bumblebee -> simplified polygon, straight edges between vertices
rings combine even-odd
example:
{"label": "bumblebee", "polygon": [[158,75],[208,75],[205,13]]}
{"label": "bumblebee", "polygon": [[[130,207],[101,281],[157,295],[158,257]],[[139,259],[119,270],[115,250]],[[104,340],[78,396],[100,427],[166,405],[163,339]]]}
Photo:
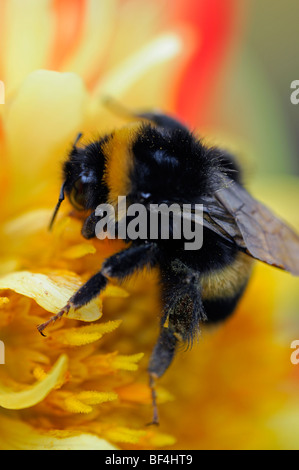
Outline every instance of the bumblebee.
{"label": "bumblebee", "polygon": [[219,148],[209,148],[183,125],[171,117],[157,112],[132,113],[133,122],[85,146],[79,146],[80,134],[73,145],[63,168],[63,183],[51,223],[51,227],[61,203],[66,195],[74,207],[87,213],[82,229],[82,234],[87,240],[95,236],[95,229],[98,219],[96,209],[99,204],[108,202],[115,205],[119,195],[125,195],[130,203],[143,203],[147,208],[152,203],[198,203],[203,205],[203,247],[196,252],[184,250],[184,239],[126,239],[126,248],[105,260],[99,272],[93,275],[70,299],[60,312],[38,327],[40,334],[50,324],[69,312],[71,308],[78,309],[100,294],[111,278],[121,281],[136,271],[146,267],[159,267],[163,310],[161,314],[159,338],[153,350],[148,368],[154,408],[153,423],[158,423],[158,416],[154,383],[168,369],[180,343],[192,344],[202,322],[213,323],[223,320],[233,313],[245,289],[251,274],[253,261],[256,259],[290,272],[294,275],[299,275],[299,236],[247,192],[243,184],[241,171],[233,156]]}

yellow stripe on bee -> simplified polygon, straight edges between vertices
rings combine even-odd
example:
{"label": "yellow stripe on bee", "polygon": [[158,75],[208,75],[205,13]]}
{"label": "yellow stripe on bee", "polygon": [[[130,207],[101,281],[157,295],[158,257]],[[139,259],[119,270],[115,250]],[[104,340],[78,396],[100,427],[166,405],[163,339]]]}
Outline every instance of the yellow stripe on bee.
{"label": "yellow stripe on bee", "polygon": [[133,167],[133,162],[132,145],[137,136],[141,126],[141,123],[134,123],[113,132],[112,136],[103,146],[103,151],[107,160],[106,171],[104,177],[109,190],[109,202],[114,205],[117,204],[118,196],[123,196],[128,195],[131,189],[130,178],[130,173]]}
{"label": "yellow stripe on bee", "polygon": [[251,273],[254,260],[250,257],[242,252],[239,252],[234,262],[226,267],[218,271],[212,271],[214,272],[202,276],[202,296],[203,300],[209,300],[226,299],[234,297],[244,285],[248,279]]}

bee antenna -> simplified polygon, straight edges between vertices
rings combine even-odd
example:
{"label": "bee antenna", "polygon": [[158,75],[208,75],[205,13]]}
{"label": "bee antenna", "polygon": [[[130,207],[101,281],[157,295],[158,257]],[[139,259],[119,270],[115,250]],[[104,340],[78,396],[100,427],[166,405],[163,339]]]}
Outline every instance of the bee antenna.
{"label": "bee antenna", "polygon": [[77,145],[81,138],[82,138],[83,134],[81,132],[79,133],[78,134],[73,144],[73,146],[75,149]]}
{"label": "bee antenna", "polygon": [[57,203],[55,208],[54,211],[51,221],[49,225],[49,230],[51,231],[57,214],[61,204],[65,197],[64,195],[65,183],[67,182],[64,182],[60,190],[59,198],[58,203]]}
{"label": "bee antenna", "polygon": [[131,118],[135,116],[135,113],[132,112],[115,99],[110,96],[104,96],[101,101],[104,106],[111,112],[123,118]]}

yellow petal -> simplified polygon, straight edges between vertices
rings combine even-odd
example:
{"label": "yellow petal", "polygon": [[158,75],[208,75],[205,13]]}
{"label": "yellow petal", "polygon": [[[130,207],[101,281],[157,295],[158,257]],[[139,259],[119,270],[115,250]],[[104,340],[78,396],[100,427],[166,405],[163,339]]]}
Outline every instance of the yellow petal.
{"label": "yellow petal", "polygon": [[115,285],[109,284],[108,285],[103,292],[101,296],[103,299],[107,297],[124,297],[124,298],[129,296],[129,293],[123,288]]}
{"label": "yellow petal", "polygon": [[[0,289],[11,289],[18,293],[33,299],[42,307],[49,312],[56,313],[65,306],[69,299],[80,286],[82,284],[78,276],[67,274],[63,275],[55,274],[47,274],[49,275],[27,272],[29,271],[21,271],[6,275],[0,278]],[[93,301],[86,306],[75,311],[69,310],[68,318],[76,319],[89,322],[99,319],[102,314],[96,301]]]}
{"label": "yellow petal", "polygon": [[9,298],[5,297],[0,297],[0,308],[5,305],[9,303]]}
{"label": "yellow petal", "polygon": [[156,433],[152,435],[152,436],[148,441],[151,446],[160,448],[163,447],[174,445],[176,443],[176,439],[172,436],[167,434],[161,433]]}
{"label": "yellow petal", "polygon": [[68,259],[75,259],[80,258],[88,254],[92,254],[96,253],[96,249],[92,244],[82,243],[81,244],[75,245],[71,247],[64,251],[63,256]]}
{"label": "yellow petal", "polygon": [[86,10],[84,22],[84,30],[81,37],[80,46],[74,52],[73,56],[68,58],[66,62],[63,64],[62,69],[67,71],[71,70],[84,78],[84,80],[88,80],[98,69],[103,56],[107,50],[107,45],[112,32],[111,24],[115,12],[116,0],[103,1],[99,2],[98,0],[88,0],[86,3]]}
{"label": "yellow petal", "polygon": [[20,215],[4,224],[1,230],[5,236],[10,237],[16,237],[22,235],[22,237],[30,235],[39,230],[48,228],[49,222],[53,211],[49,209],[37,209],[25,213]]}
{"label": "yellow petal", "polygon": [[32,427],[20,420],[11,418],[0,414],[0,449],[3,450],[115,450],[117,449],[105,440],[99,438],[94,434],[54,430],[56,431],[42,431]]}
{"label": "yellow petal", "polygon": [[[118,5],[119,14],[121,15],[121,20],[113,32],[113,40],[110,45],[109,54],[105,58],[105,65],[107,70],[110,70],[118,64],[124,59],[125,54],[129,55],[151,40],[155,34],[155,24],[157,16],[157,4],[154,2],[140,2],[140,0],[131,0]],[[134,26],[134,34],[127,34],[132,28],[132,23]],[[142,22],[136,21],[136,18],[142,18]]]}
{"label": "yellow petal", "polygon": [[279,412],[273,415],[269,420],[267,424],[270,429],[275,432],[276,444],[276,449],[298,450],[299,446],[298,443],[299,421],[299,410],[297,400],[293,403],[286,403]]}
{"label": "yellow petal", "polygon": [[117,427],[109,430],[105,432],[105,436],[110,440],[114,442],[119,442],[126,443],[137,444],[140,440],[143,437],[147,434],[146,431],[141,430],[137,430],[124,427]]}
{"label": "yellow petal", "polygon": [[52,333],[52,337],[57,341],[67,346],[81,346],[95,342],[103,336],[103,334],[111,332],[119,326],[122,320],[116,321],[110,321],[105,323],[99,324],[93,324],[77,328],[67,328],[58,330]]}
{"label": "yellow petal", "polygon": [[11,257],[4,259],[1,261],[0,268],[0,276],[17,270],[20,269],[20,260],[16,258],[9,258]]}
{"label": "yellow petal", "polygon": [[44,379],[38,381],[33,385],[24,390],[16,392],[5,389],[0,383],[0,406],[9,409],[24,409],[35,405],[43,400],[53,389],[62,384],[67,369],[68,359],[66,355],[61,355],[49,373],[45,377]]}
{"label": "yellow petal", "polygon": [[[42,70],[37,70],[28,75],[20,87],[18,92],[9,109],[6,121],[6,127],[10,159],[14,165],[14,172],[17,178],[18,190],[21,191],[25,180],[28,185],[34,182],[34,188],[37,183],[37,173],[42,168],[53,173],[47,173],[48,180],[51,174],[56,177],[61,160],[60,151],[66,150],[80,128],[85,113],[86,93],[84,85],[80,77],[72,73],[64,73]],[[57,155],[57,160],[53,160],[53,155]]]}
{"label": "yellow petal", "polygon": [[130,56],[108,73],[95,89],[94,94],[98,96],[109,96],[118,97],[123,94],[153,68],[161,63],[168,61],[176,56],[181,52],[182,46],[182,42],[178,35],[171,33],[167,33],[156,38],[149,43],[142,47],[136,52]]}
{"label": "yellow petal", "polygon": [[4,23],[5,27],[4,36],[5,46],[2,50],[5,82],[9,88],[8,93],[16,88],[26,76],[34,70],[45,67],[45,60],[50,49],[54,31],[54,20],[50,0],[25,0],[9,0],[5,6],[5,19]]}

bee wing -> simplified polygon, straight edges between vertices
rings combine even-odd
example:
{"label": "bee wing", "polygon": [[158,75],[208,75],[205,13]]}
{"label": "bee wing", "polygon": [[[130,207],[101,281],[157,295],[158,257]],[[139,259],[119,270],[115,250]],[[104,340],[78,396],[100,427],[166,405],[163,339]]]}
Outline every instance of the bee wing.
{"label": "bee wing", "polygon": [[[205,198],[203,206],[203,213],[201,214],[197,213],[192,206],[189,214],[188,210],[184,209],[182,217],[189,220],[191,219],[194,223],[202,226],[212,231],[224,239],[225,239],[231,243],[234,242],[238,244],[241,249],[242,242],[242,236],[232,216],[213,198]],[[243,248],[246,249],[245,243]]]}
{"label": "bee wing", "polygon": [[[294,231],[278,218],[266,207],[261,203],[254,199],[242,186],[237,183],[229,180],[222,189],[216,191],[215,197],[220,203],[223,208],[218,208],[218,214],[213,205],[209,208],[208,213],[214,223],[220,227],[240,248],[244,250],[253,257],[266,263],[280,268],[290,272],[294,275],[299,275],[299,237]],[[225,212],[221,209],[224,208]]]}

